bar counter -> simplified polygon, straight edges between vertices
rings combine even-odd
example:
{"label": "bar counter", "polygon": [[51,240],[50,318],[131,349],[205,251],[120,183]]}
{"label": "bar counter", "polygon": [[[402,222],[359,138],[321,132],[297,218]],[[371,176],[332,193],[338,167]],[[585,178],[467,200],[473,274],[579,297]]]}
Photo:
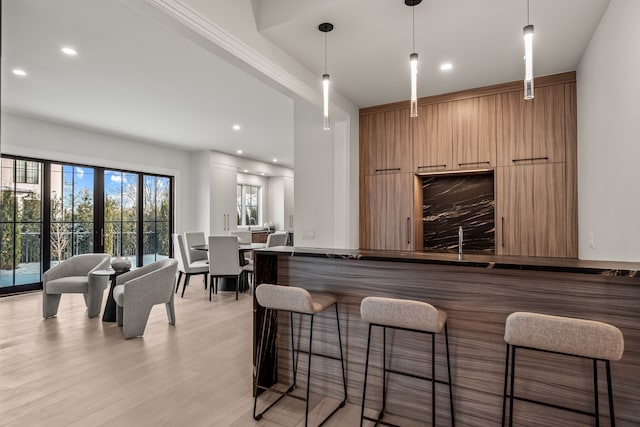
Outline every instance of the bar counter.
{"label": "bar counter", "polygon": [[[360,301],[367,296],[382,296],[426,301],[447,312],[448,318],[456,424],[460,426],[500,426],[505,362],[504,324],[507,316],[514,311],[526,311],[603,321],[620,328],[625,338],[625,352],[622,359],[611,363],[616,421],[619,426],[640,425],[640,263],[609,262],[478,255],[439,254],[414,252],[345,250],[278,247],[255,251],[256,283],[273,283],[303,287],[309,291],[334,294],[338,299],[343,342],[345,350],[349,402],[360,405],[361,401],[367,333],[367,325],[359,316]],[[516,375],[516,391],[518,395],[591,412],[593,408],[592,365],[590,361],[537,352],[520,352]],[[262,385],[288,382],[290,369],[288,316],[267,318],[267,344],[261,355],[264,369],[258,380]],[[430,419],[430,383],[391,374],[386,405],[389,412],[423,420]],[[388,360],[394,369],[430,373],[430,341],[402,331],[388,331]],[[594,420],[586,416],[516,401],[514,425],[541,426],[595,425]],[[339,396],[341,389],[339,364],[315,357],[312,372],[312,391],[328,396]],[[381,373],[380,336],[374,334],[366,406],[370,408],[380,408]],[[337,354],[335,321],[323,313],[314,325],[314,351]],[[447,386],[437,385],[437,425],[449,425]],[[602,425],[609,425],[604,369],[599,369],[600,410]],[[446,379],[443,336],[436,336],[437,379]],[[256,341],[261,331],[264,311],[254,300],[254,365]],[[307,348],[308,326],[305,322],[302,334],[294,337],[303,349]],[[300,372],[306,371],[305,358],[299,358]],[[296,332],[300,320],[294,319]]]}

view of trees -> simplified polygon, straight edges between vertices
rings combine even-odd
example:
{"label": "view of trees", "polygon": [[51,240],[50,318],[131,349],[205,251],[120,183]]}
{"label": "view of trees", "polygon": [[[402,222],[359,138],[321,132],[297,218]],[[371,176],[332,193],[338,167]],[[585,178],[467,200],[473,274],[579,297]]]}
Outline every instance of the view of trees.
{"label": "view of trees", "polygon": [[[44,189],[40,180],[44,162],[27,161],[2,158],[2,186],[0,192],[0,275],[1,287],[38,282],[44,264],[54,264],[77,254],[93,252],[98,246],[94,245],[95,226],[104,226],[103,250],[113,255],[127,257],[137,265],[143,265],[170,255],[171,206],[171,178],[121,171],[104,171],[104,208],[98,221],[94,218],[95,208],[94,198],[95,174],[103,172],[90,167],[67,165],[51,162],[50,188],[46,190],[50,196],[48,216],[50,220],[49,238],[50,260],[42,260],[43,208],[41,193]],[[16,179],[17,162],[34,163],[36,168],[30,181]],[[138,261],[140,246],[144,257]]]}

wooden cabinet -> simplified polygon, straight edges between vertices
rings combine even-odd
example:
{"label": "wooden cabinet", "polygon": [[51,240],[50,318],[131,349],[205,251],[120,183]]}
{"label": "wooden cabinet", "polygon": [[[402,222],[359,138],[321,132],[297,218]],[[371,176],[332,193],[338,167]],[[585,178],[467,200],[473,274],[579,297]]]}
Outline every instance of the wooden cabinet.
{"label": "wooden cabinet", "polygon": [[523,100],[523,91],[507,92],[499,95],[497,120],[498,126],[497,140],[498,166],[509,166],[519,164],[565,162],[565,90],[562,84],[536,88],[535,98],[529,101]]}
{"label": "wooden cabinet", "polygon": [[497,192],[496,196],[497,208],[496,229],[497,245],[497,254],[502,255],[535,256],[542,257],[567,257],[566,192],[565,163],[552,163],[550,164],[535,164],[506,167],[499,167],[497,171]]}
{"label": "wooden cabinet", "polygon": [[452,107],[453,113],[452,139],[453,155],[453,169],[477,168],[495,167],[496,163],[496,96],[492,94],[487,96],[470,98],[454,102]]}
{"label": "wooden cabinet", "polygon": [[[360,119],[360,231],[362,248],[420,250],[422,246],[422,194],[409,177],[435,172],[467,172],[471,169],[495,169],[496,233],[496,254],[556,257],[577,257],[577,166],[575,73],[565,73],[536,79],[535,99],[524,101],[521,81],[420,99],[417,118],[410,118],[404,102],[362,109]],[[399,237],[408,230],[409,234],[407,241]]]}
{"label": "wooden cabinet", "polygon": [[364,223],[362,228],[361,245],[364,249],[409,250],[414,249],[413,234],[413,175],[408,173],[388,173],[366,176],[364,180]]}
{"label": "wooden cabinet", "polygon": [[368,114],[360,117],[360,162],[361,170],[364,175],[371,175],[375,173],[394,172],[409,172],[411,167],[411,148],[409,136],[409,109],[399,109],[390,111]]}
{"label": "wooden cabinet", "polygon": [[452,136],[453,130],[452,103],[445,102],[418,107],[418,117],[412,119],[413,153],[413,172],[422,173],[435,171],[456,169],[453,160],[453,151]]}

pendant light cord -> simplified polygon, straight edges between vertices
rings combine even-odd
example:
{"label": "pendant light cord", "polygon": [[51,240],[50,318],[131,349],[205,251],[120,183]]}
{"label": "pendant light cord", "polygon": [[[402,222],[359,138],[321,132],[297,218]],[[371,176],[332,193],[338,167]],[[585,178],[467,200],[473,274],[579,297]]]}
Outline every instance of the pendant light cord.
{"label": "pendant light cord", "polygon": [[412,6],[412,45],[413,49],[412,52],[415,52],[415,6]]}
{"label": "pendant light cord", "polygon": [[328,63],[327,57],[328,59],[327,52],[327,48],[328,44],[327,39],[327,32],[325,32],[325,74],[327,74],[327,61]]}
{"label": "pendant light cord", "polygon": [[530,8],[529,1],[531,0],[527,0],[527,23],[529,26],[530,22],[530,18],[529,14],[530,12]]}

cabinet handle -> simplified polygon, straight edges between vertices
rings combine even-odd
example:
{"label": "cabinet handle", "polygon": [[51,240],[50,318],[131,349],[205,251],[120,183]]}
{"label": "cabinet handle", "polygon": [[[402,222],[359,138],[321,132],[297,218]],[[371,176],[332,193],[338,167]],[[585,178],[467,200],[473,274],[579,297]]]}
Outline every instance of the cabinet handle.
{"label": "cabinet handle", "polygon": [[382,169],[375,169],[375,172],[384,172],[395,171],[399,171],[402,169],[400,168],[386,168]]}
{"label": "cabinet handle", "polygon": [[406,234],[407,232],[407,244],[410,244],[410,217],[407,217]]}
{"label": "cabinet handle", "polygon": [[528,161],[545,160],[549,160],[549,157],[545,156],[546,157],[540,157],[524,158],[514,159],[511,161],[515,163],[517,162]]}
{"label": "cabinet handle", "polygon": [[417,170],[418,169],[435,168],[446,168],[447,165],[445,164],[437,164],[435,165],[428,165],[418,166]]}
{"label": "cabinet handle", "polygon": [[489,165],[490,165],[490,161],[479,161],[477,162],[470,162],[458,163],[458,166],[478,165],[484,164]]}
{"label": "cabinet handle", "polygon": [[505,220],[504,216],[502,217],[501,218],[502,235],[501,238],[501,244],[504,249],[505,245]]}
{"label": "cabinet handle", "polygon": [[101,245],[103,252],[104,250],[104,240],[105,236],[104,232],[104,228],[101,228]]}

